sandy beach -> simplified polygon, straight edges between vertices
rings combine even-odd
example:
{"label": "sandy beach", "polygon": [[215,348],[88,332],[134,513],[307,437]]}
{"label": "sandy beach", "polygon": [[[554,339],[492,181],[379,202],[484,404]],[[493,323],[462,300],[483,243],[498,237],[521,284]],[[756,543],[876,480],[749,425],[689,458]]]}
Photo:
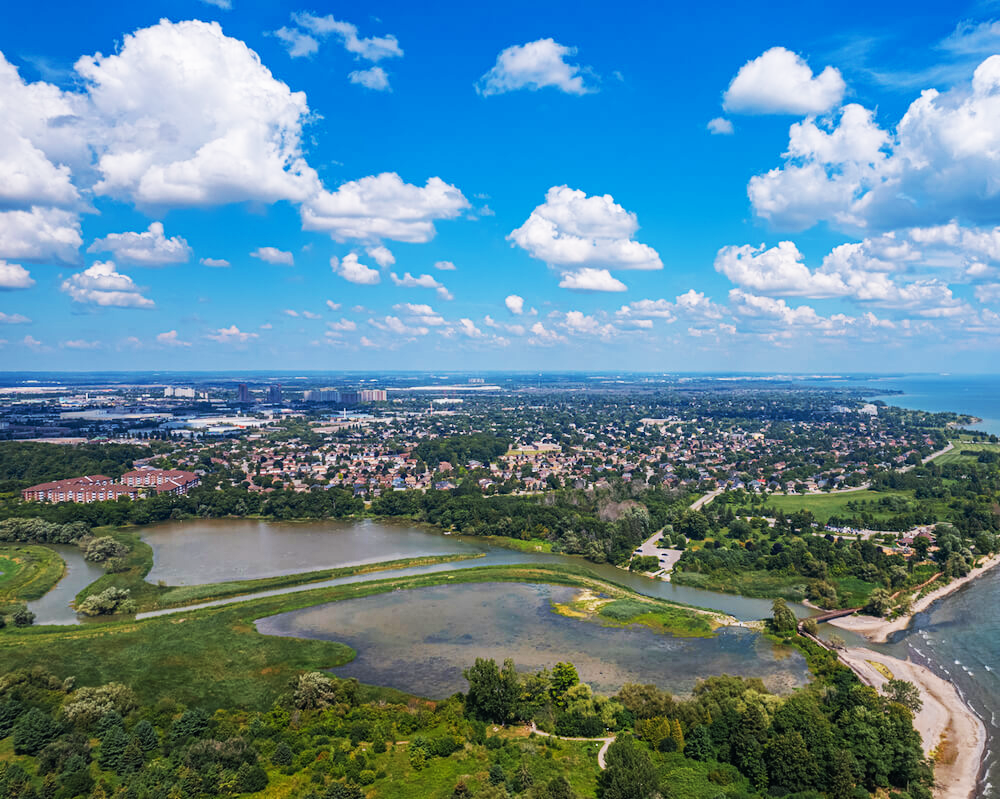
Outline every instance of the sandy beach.
{"label": "sandy beach", "polygon": [[913,603],[911,613],[892,620],[863,615],[851,616],[830,620],[828,624],[860,634],[874,643],[885,643],[892,633],[907,629],[911,623],[914,615],[925,610],[936,601],[951,594],[989,570],[1000,564],[1000,555],[994,555],[980,566],[973,569],[964,577],[955,580],[927,594]]}
{"label": "sandy beach", "polygon": [[934,796],[938,799],[968,799],[976,794],[978,777],[986,742],[986,730],[982,721],[968,708],[953,685],[922,666],[863,648],[851,648],[839,652],[842,661],[851,668],[863,682],[879,690],[887,681],[887,677],[872,664],[877,663],[888,669],[894,678],[909,681],[919,689],[923,703],[921,711],[915,716],[914,727],[920,734],[926,754],[936,753]]}

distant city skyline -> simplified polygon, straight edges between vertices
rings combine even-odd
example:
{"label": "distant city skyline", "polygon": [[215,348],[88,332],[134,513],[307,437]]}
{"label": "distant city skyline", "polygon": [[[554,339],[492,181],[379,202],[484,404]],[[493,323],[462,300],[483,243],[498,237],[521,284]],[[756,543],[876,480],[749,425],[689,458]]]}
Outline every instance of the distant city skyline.
{"label": "distant city skyline", "polygon": [[847,2],[818,8],[767,7],[505,3],[502,7],[388,2],[365,7],[237,0],[179,0],[169,3],[104,3],[99,15],[84,4],[5,7],[0,16],[0,362],[5,370],[362,370],[742,372],[828,374],[832,372],[989,372],[1000,350],[1000,11],[980,1],[947,8]]}

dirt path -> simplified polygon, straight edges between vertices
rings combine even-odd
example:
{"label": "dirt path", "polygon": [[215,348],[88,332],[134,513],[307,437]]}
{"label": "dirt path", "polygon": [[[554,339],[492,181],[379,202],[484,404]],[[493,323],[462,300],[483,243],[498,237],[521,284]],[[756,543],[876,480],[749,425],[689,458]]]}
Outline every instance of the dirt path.
{"label": "dirt path", "polygon": [[543,737],[550,737],[562,740],[580,742],[595,742],[600,741],[604,743],[599,750],[597,756],[597,760],[600,770],[606,770],[606,754],[611,744],[616,740],[616,736],[591,738],[561,736],[545,732],[538,729],[533,721],[529,726],[529,730],[534,733]]}

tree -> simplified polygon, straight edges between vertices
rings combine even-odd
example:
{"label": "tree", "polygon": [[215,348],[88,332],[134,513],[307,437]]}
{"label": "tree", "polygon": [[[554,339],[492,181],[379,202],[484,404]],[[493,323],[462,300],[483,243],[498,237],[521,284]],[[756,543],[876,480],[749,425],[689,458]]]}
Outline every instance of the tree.
{"label": "tree", "polygon": [[683,752],[685,756],[694,760],[705,761],[712,759],[715,753],[709,728],[705,725],[699,724],[689,731]]}
{"label": "tree", "polygon": [[14,612],[11,617],[13,623],[15,627],[25,627],[30,626],[35,622],[36,615],[25,606],[19,606]]}
{"label": "tree", "polygon": [[154,727],[148,720],[143,719],[134,727],[133,734],[143,751],[148,753],[155,750],[159,744],[158,736]]}
{"label": "tree", "polygon": [[13,745],[15,754],[22,755],[35,755],[60,734],[61,728],[48,714],[37,708],[32,708],[18,718],[13,727]]}
{"label": "tree", "polygon": [[242,793],[255,793],[264,790],[268,784],[268,779],[266,771],[258,765],[245,762],[240,765],[237,771],[234,787],[237,792]]}
{"label": "tree", "polygon": [[293,753],[287,742],[281,741],[272,754],[271,761],[274,765],[281,766],[289,766],[293,761]]}
{"label": "tree", "polygon": [[107,770],[118,771],[121,763],[122,757],[129,743],[127,736],[123,728],[116,726],[110,729],[101,740],[98,761],[101,768]]}
{"label": "tree", "polygon": [[772,626],[777,633],[788,634],[794,632],[797,626],[797,620],[795,615],[788,606],[784,599],[775,599],[772,605]]}
{"label": "tree", "polygon": [[495,661],[477,658],[474,665],[464,671],[463,676],[469,681],[469,690],[466,696],[466,713],[474,718],[495,723],[507,723],[515,718],[520,691],[520,682],[513,661],[509,659],[505,660],[502,671],[497,665]]}
{"label": "tree", "polygon": [[621,735],[609,748],[606,757],[607,768],[600,775],[599,783],[601,799],[649,799],[657,789],[657,772],[650,756],[630,734]]}
{"label": "tree", "polygon": [[914,714],[919,713],[922,708],[923,704],[919,689],[911,682],[898,679],[890,679],[883,687],[883,692],[890,701],[900,704],[907,708]]}
{"label": "tree", "polygon": [[890,609],[892,605],[892,598],[890,592],[883,588],[874,588],[871,593],[867,604],[864,609],[867,614],[875,616],[884,616]]}
{"label": "tree", "polygon": [[127,774],[134,773],[140,770],[145,762],[145,755],[141,746],[137,738],[133,735],[129,740],[119,759],[117,771],[121,774]]}
{"label": "tree", "polygon": [[549,693],[556,705],[561,706],[565,705],[564,697],[567,691],[580,682],[577,670],[573,664],[565,662],[557,662],[553,668],[550,680],[550,686]]}

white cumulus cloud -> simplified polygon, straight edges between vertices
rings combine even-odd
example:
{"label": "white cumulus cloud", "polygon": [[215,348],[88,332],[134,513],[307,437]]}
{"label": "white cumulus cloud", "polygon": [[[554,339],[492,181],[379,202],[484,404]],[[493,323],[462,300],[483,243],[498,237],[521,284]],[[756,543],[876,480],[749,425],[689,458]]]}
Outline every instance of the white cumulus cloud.
{"label": "white cumulus cloud", "polygon": [[29,288],[35,284],[34,280],[30,275],[29,271],[19,264],[13,264],[0,259],[0,290],[12,290]]}
{"label": "white cumulus cloud", "polygon": [[81,272],[73,274],[62,283],[61,290],[69,295],[76,302],[108,307],[136,308],[149,309],[155,306],[153,301],[143,295],[142,291],[129,276],[117,272],[114,262],[108,261],[96,263]]}
{"label": "white cumulus cloud", "polygon": [[828,65],[819,75],[814,75],[812,70],[801,56],[783,47],[775,47],[743,65],[724,94],[724,108],[731,113],[760,114],[791,114],[802,115],[819,114],[829,110],[840,103],[846,87],[839,70]]}
{"label": "white cumulus cloud", "polygon": [[94,241],[88,248],[88,252],[111,252],[116,260],[143,266],[156,266],[187,262],[191,254],[191,249],[186,240],[178,236],[167,238],[164,233],[164,226],[159,222],[152,222],[146,232],[112,233],[105,237]]}
{"label": "white cumulus cloud", "polygon": [[221,343],[228,344],[244,344],[259,337],[257,333],[243,332],[234,324],[226,328],[220,328],[213,332],[205,335],[205,338]]}
{"label": "white cumulus cloud", "polygon": [[564,273],[558,287],[580,291],[620,292],[627,290],[627,286],[615,277],[606,269],[597,269],[588,267],[572,272]]}
{"label": "white cumulus cloud", "polygon": [[356,70],[349,73],[348,78],[350,82],[375,91],[390,91],[391,89],[386,71],[381,66],[374,66],[365,70]]}
{"label": "white cumulus cloud", "polygon": [[292,253],[287,251],[283,251],[277,248],[269,246],[259,247],[249,254],[252,257],[258,259],[270,264],[275,265],[294,266],[294,257]]}
{"label": "white cumulus cloud", "polygon": [[330,259],[331,270],[349,282],[362,285],[376,285],[382,280],[379,271],[359,262],[358,254],[351,253],[339,260],[335,256]]}
{"label": "white cumulus cloud", "polygon": [[476,84],[476,90],[484,97],[526,88],[536,90],[547,87],[554,87],[566,93],[580,95],[594,90],[584,82],[584,74],[589,70],[567,62],[566,58],[576,55],[576,48],[565,46],[556,42],[551,37],[509,47],[498,55],[496,63]]}

